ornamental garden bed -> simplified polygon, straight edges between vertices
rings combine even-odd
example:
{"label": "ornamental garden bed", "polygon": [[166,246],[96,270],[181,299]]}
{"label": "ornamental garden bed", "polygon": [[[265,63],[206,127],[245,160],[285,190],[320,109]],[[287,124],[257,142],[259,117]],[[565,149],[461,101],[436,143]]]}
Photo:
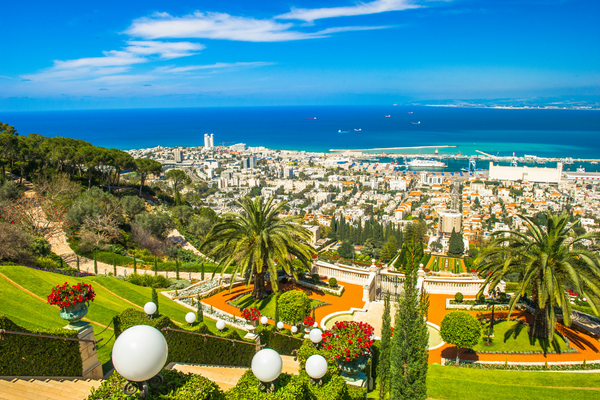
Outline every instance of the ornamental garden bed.
{"label": "ornamental garden bed", "polygon": [[[275,319],[275,313],[277,297],[274,293],[269,295],[268,297],[262,300],[253,300],[250,293],[244,293],[236,298],[228,304],[241,310],[249,308],[257,308],[261,313],[261,314],[266,316],[273,320]],[[311,310],[322,306],[329,305],[329,303],[320,300],[310,299],[310,306]]]}

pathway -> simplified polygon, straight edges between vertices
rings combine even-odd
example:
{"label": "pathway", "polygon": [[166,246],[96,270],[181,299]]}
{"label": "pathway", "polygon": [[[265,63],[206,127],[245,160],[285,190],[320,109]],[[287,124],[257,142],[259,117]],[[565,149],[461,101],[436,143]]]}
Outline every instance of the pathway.
{"label": "pathway", "polygon": [[[308,291],[311,293],[309,297],[330,303],[330,305],[319,307],[315,310],[315,315],[317,322],[320,322],[325,316],[335,312],[344,311],[348,311],[352,307],[361,309],[366,304],[362,300],[363,289],[361,285],[356,285],[347,283],[343,283],[345,291],[342,297],[339,297],[328,294],[319,293],[303,287],[296,287],[300,290]],[[204,304],[211,305],[216,308],[235,315],[240,315],[240,310],[226,303],[245,293],[251,293],[253,289],[252,284],[247,287],[243,286],[236,287],[229,293],[228,289],[208,298],[202,300]],[[283,291],[291,289],[291,285],[287,284],[280,284],[279,287]],[[270,291],[270,284],[268,288]]]}
{"label": "pathway", "polygon": [[11,380],[0,379],[0,400],[81,400],[87,398],[92,387],[98,388],[102,381],[98,380],[61,379],[59,380],[42,378],[38,379],[33,378],[28,380],[16,378]]}

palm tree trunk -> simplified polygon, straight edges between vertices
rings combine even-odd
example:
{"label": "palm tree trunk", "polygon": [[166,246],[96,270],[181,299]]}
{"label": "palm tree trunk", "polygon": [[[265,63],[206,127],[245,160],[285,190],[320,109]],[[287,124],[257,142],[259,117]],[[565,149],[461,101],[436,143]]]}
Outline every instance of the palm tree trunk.
{"label": "palm tree trunk", "polygon": [[260,300],[265,298],[268,296],[266,292],[265,285],[265,280],[266,268],[263,268],[263,271],[259,273],[257,272],[255,267],[254,270],[254,286],[252,294],[252,299],[256,300]]}
{"label": "palm tree trunk", "polygon": [[534,315],[534,319],[532,336],[537,339],[549,339],[551,330],[549,324],[548,305],[543,308],[536,308]]}

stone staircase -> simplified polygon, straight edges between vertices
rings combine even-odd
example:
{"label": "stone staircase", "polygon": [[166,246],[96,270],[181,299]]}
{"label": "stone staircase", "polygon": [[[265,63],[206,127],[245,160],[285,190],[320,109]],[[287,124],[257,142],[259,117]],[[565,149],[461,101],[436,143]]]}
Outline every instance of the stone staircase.
{"label": "stone staircase", "polygon": [[80,380],[76,379],[72,380],[32,379],[27,380],[18,378],[11,380],[6,380],[0,379],[0,400],[81,400],[87,398],[92,387],[98,388],[102,381],[98,380]]}

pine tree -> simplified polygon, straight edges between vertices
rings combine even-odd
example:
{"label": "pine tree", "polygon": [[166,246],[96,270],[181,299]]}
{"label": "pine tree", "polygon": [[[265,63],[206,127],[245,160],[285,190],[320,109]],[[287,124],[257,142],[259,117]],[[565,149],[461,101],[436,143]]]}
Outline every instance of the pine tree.
{"label": "pine tree", "polygon": [[154,275],[157,276],[158,269],[157,262],[157,258],[155,255],[154,260]]}
{"label": "pine tree", "polygon": [[379,354],[379,361],[377,374],[380,378],[379,397],[381,399],[385,399],[387,393],[389,393],[390,364],[391,360],[390,356],[391,346],[390,348],[392,331],[391,328],[391,313],[390,294],[388,291],[384,298],[384,310],[382,320],[382,334]]}
{"label": "pine tree", "polygon": [[155,288],[152,288],[152,301],[156,306],[157,307],[154,316],[158,316],[160,315],[159,310],[158,295]]}
{"label": "pine tree", "polygon": [[413,238],[409,246],[409,264],[405,266],[404,292],[398,297],[394,335],[392,341],[391,383],[390,398],[395,399],[425,400],[427,396],[426,381],[428,364],[428,331],[426,321],[429,305],[428,296],[424,293],[420,294],[416,286],[418,278],[415,265],[418,261],[417,254],[420,243],[416,242]]}
{"label": "pine tree", "polygon": [[94,257],[93,261],[94,267],[94,274],[96,275],[98,274],[97,263],[96,255],[96,251],[94,251]]}

